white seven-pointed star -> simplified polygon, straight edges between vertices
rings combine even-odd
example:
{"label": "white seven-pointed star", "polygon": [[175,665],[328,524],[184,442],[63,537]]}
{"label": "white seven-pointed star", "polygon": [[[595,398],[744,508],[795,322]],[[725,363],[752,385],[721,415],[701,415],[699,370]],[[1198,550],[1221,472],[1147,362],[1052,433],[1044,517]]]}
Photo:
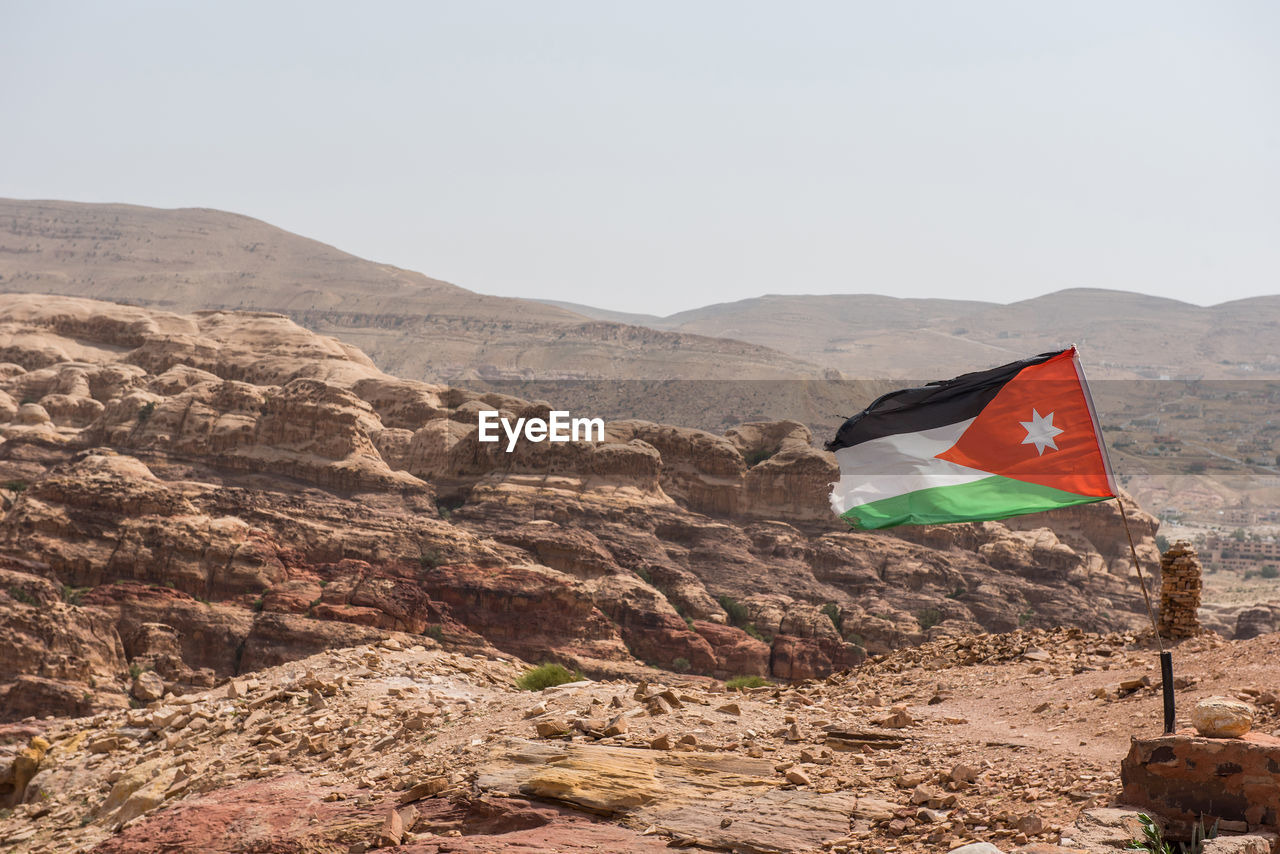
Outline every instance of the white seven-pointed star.
{"label": "white seven-pointed star", "polygon": [[1019,422],[1027,432],[1027,436],[1022,440],[1021,444],[1035,444],[1039,455],[1042,455],[1046,447],[1058,450],[1054,438],[1065,431],[1054,426],[1053,421],[1054,413],[1050,412],[1047,416],[1041,417],[1033,407],[1033,420],[1028,422]]}

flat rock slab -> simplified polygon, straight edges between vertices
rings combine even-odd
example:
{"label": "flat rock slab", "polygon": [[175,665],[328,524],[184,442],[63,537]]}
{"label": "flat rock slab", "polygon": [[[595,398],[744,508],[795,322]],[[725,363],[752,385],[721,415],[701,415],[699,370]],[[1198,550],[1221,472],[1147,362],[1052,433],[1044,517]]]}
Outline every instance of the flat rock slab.
{"label": "flat rock slab", "polygon": [[1261,826],[1275,826],[1280,818],[1280,740],[1264,734],[1250,733],[1240,738],[1210,738],[1185,733],[1133,740],[1129,753],[1122,762],[1123,802],[1148,808],[1178,824],[1190,824],[1205,815],[1208,824],[1215,818],[1246,823],[1251,830]]}
{"label": "flat rock slab", "polygon": [[1133,840],[1142,838],[1142,827],[1138,810],[1121,807],[1104,807],[1084,810],[1073,824],[1063,829],[1060,842],[1062,848],[1092,852],[1114,851],[1128,848]]}
{"label": "flat rock slab", "polygon": [[477,784],[483,790],[556,801],[599,814],[612,816],[632,827],[653,827],[683,843],[752,854],[763,854],[816,849],[824,842],[847,836],[858,798],[847,792],[825,794],[805,788],[791,788],[775,773],[772,761],[725,754],[659,751],[588,744],[531,742],[512,739],[501,743],[481,769]]}
{"label": "flat rock slab", "polygon": [[[625,852],[637,854],[666,854],[670,851],[665,838],[656,835],[644,836],[636,831],[564,806],[530,802],[522,799],[503,798],[459,803],[438,799],[419,802],[420,815],[414,826],[417,840],[393,849],[398,854],[580,854],[608,852]],[[461,833],[461,837],[443,835],[455,829]]]}
{"label": "flat rock slab", "polygon": [[826,746],[834,750],[861,752],[864,747],[875,749],[899,749],[907,743],[907,738],[900,733],[877,730],[863,729],[854,731],[828,730],[826,736]]}

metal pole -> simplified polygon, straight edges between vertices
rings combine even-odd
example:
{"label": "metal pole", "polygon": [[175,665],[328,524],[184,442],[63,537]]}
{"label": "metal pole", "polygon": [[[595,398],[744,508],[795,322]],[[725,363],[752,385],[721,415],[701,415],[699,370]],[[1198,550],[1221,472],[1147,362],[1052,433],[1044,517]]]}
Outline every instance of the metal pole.
{"label": "metal pole", "polygon": [[1148,615],[1151,622],[1160,655],[1164,721],[1164,734],[1172,734],[1175,729],[1175,709],[1171,652],[1164,650],[1142,569],[1139,561],[1122,499],[1117,495],[1116,500],[1120,510],[1134,566],[1138,575]]}
{"label": "metal pole", "polygon": [[1175,714],[1173,684],[1172,657],[1170,651],[1161,651],[1160,656],[1163,699],[1164,729],[1164,734],[1173,734],[1175,729]]}

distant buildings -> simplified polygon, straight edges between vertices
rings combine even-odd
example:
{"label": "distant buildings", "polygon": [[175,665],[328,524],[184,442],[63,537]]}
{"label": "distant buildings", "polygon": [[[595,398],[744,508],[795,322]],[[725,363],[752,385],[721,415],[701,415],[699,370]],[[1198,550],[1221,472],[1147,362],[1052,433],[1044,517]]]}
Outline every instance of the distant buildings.
{"label": "distant buildings", "polygon": [[1280,566],[1280,542],[1271,537],[1258,539],[1247,537],[1239,539],[1233,536],[1224,536],[1212,534],[1206,537],[1201,553],[1206,563],[1219,569],[1238,571],[1259,571],[1265,566]]}

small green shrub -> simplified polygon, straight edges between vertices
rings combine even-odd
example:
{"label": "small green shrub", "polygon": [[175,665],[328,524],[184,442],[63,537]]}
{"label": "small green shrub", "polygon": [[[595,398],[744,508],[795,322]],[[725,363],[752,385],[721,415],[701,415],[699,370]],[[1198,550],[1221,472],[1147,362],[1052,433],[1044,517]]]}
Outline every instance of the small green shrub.
{"label": "small green shrub", "polygon": [[139,409],[137,417],[139,423],[145,423],[155,412],[157,405],[155,401],[149,401]]}
{"label": "small green shrub", "polygon": [[583,680],[583,675],[576,671],[571,671],[559,664],[544,662],[521,675],[515,682],[516,687],[521,690],[532,691],[540,691],[552,686]]}
{"label": "small green shrub", "polygon": [[967,593],[967,589],[962,585],[958,585],[953,592],[947,594],[947,598],[954,599],[958,599]]}
{"label": "small green shrub", "polygon": [[[1145,851],[1149,854],[1176,854],[1172,843],[1166,840],[1156,820],[1146,813],[1139,813],[1138,819],[1142,829],[1142,839],[1131,840],[1127,850]],[[1192,828],[1192,839],[1188,842],[1181,841],[1177,842],[1179,854],[1202,854],[1205,840],[1216,838],[1218,829],[1218,821],[1207,831],[1202,817]]]}
{"label": "small green shrub", "polygon": [[64,584],[61,587],[61,597],[66,604],[79,605],[83,597],[91,588],[87,587],[79,588]]}
{"label": "small green shrub", "polygon": [[651,574],[648,570],[643,567],[640,567],[635,569],[636,574],[647,584],[652,585],[653,581]]}
{"label": "small green shrub", "polygon": [[1266,565],[1261,568],[1259,575],[1262,579],[1275,579],[1280,577],[1280,568],[1274,565]]}
{"label": "small green shrub", "polygon": [[443,626],[439,624],[427,625],[423,633],[424,634],[439,643],[444,643],[444,637]]}
{"label": "small green shrub", "polygon": [[681,657],[677,657],[672,663],[672,670],[679,673],[683,673],[688,672],[691,668],[691,663],[687,658]]}
{"label": "small green shrub", "polygon": [[427,568],[434,568],[442,565],[445,561],[444,557],[437,549],[430,549],[425,551],[420,555],[419,562],[422,567]]}
{"label": "small green shrub", "polygon": [[128,672],[131,679],[136,679],[145,670],[142,666],[136,663],[131,663],[128,668]]}
{"label": "small green shrub", "polygon": [[754,675],[733,677],[725,682],[725,686],[727,690],[735,690],[740,691],[747,688],[751,688],[764,687],[770,684],[767,680],[762,677]]}
{"label": "small green shrub", "polygon": [[29,605],[37,605],[37,600],[25,590],[17,587],[12,587],[7,589],[10,597],[21,603]]}
{"label": "small green shrub", "polygon": [[827,603],[820,609],[831,621],[838,634],[841,627],[841,609],[836,603]]}
{"label": "small green shrub", "polygon": [[772,637],[760,632],[750,620],[750,613],[746,607],[729,596],[723,594],[717,600],[728,616],[730,624],[741,629],[750,636],[765,643],[772,643]]}
{"label": "small green shrub", "polygon": [[738,626],[748,622],[750,614],[746,607],[731,597],[726,595],[721,595],[718,600],[720,605],[725,611],[731,623]]}
{"label": "small green shrub", "polygon": [[777,449],[759,449],[745,456],[745,460],[748,467],[753,467],[758,464],[769,459],[777,453]]}
{"label": "small green shrub", "polygon": [[1034,611],[1029,610],[1021,613],[1019,616],[1019,625],[1024,626],[1028,624],[1034,619],[1036,615]]}
{"label": "small green shrub", "polygon": [[265,602],[264,601],[264,597],[259,596],[255,599],[251,607],[254,612],[260,612],[263,610]]}
{"label": "small green shrub", "polygon": [[22,492],[29,486],[29,482],[21,479],[13,479],[0,483],[0,486],[9,491],[16,492]]}
{"label": "small green shrub", "polygon": [[942,620],[942,615],[938,609],[928,608],[917,612],[916,616],[922,631],[926,631],[931,628],[939,624]]}

